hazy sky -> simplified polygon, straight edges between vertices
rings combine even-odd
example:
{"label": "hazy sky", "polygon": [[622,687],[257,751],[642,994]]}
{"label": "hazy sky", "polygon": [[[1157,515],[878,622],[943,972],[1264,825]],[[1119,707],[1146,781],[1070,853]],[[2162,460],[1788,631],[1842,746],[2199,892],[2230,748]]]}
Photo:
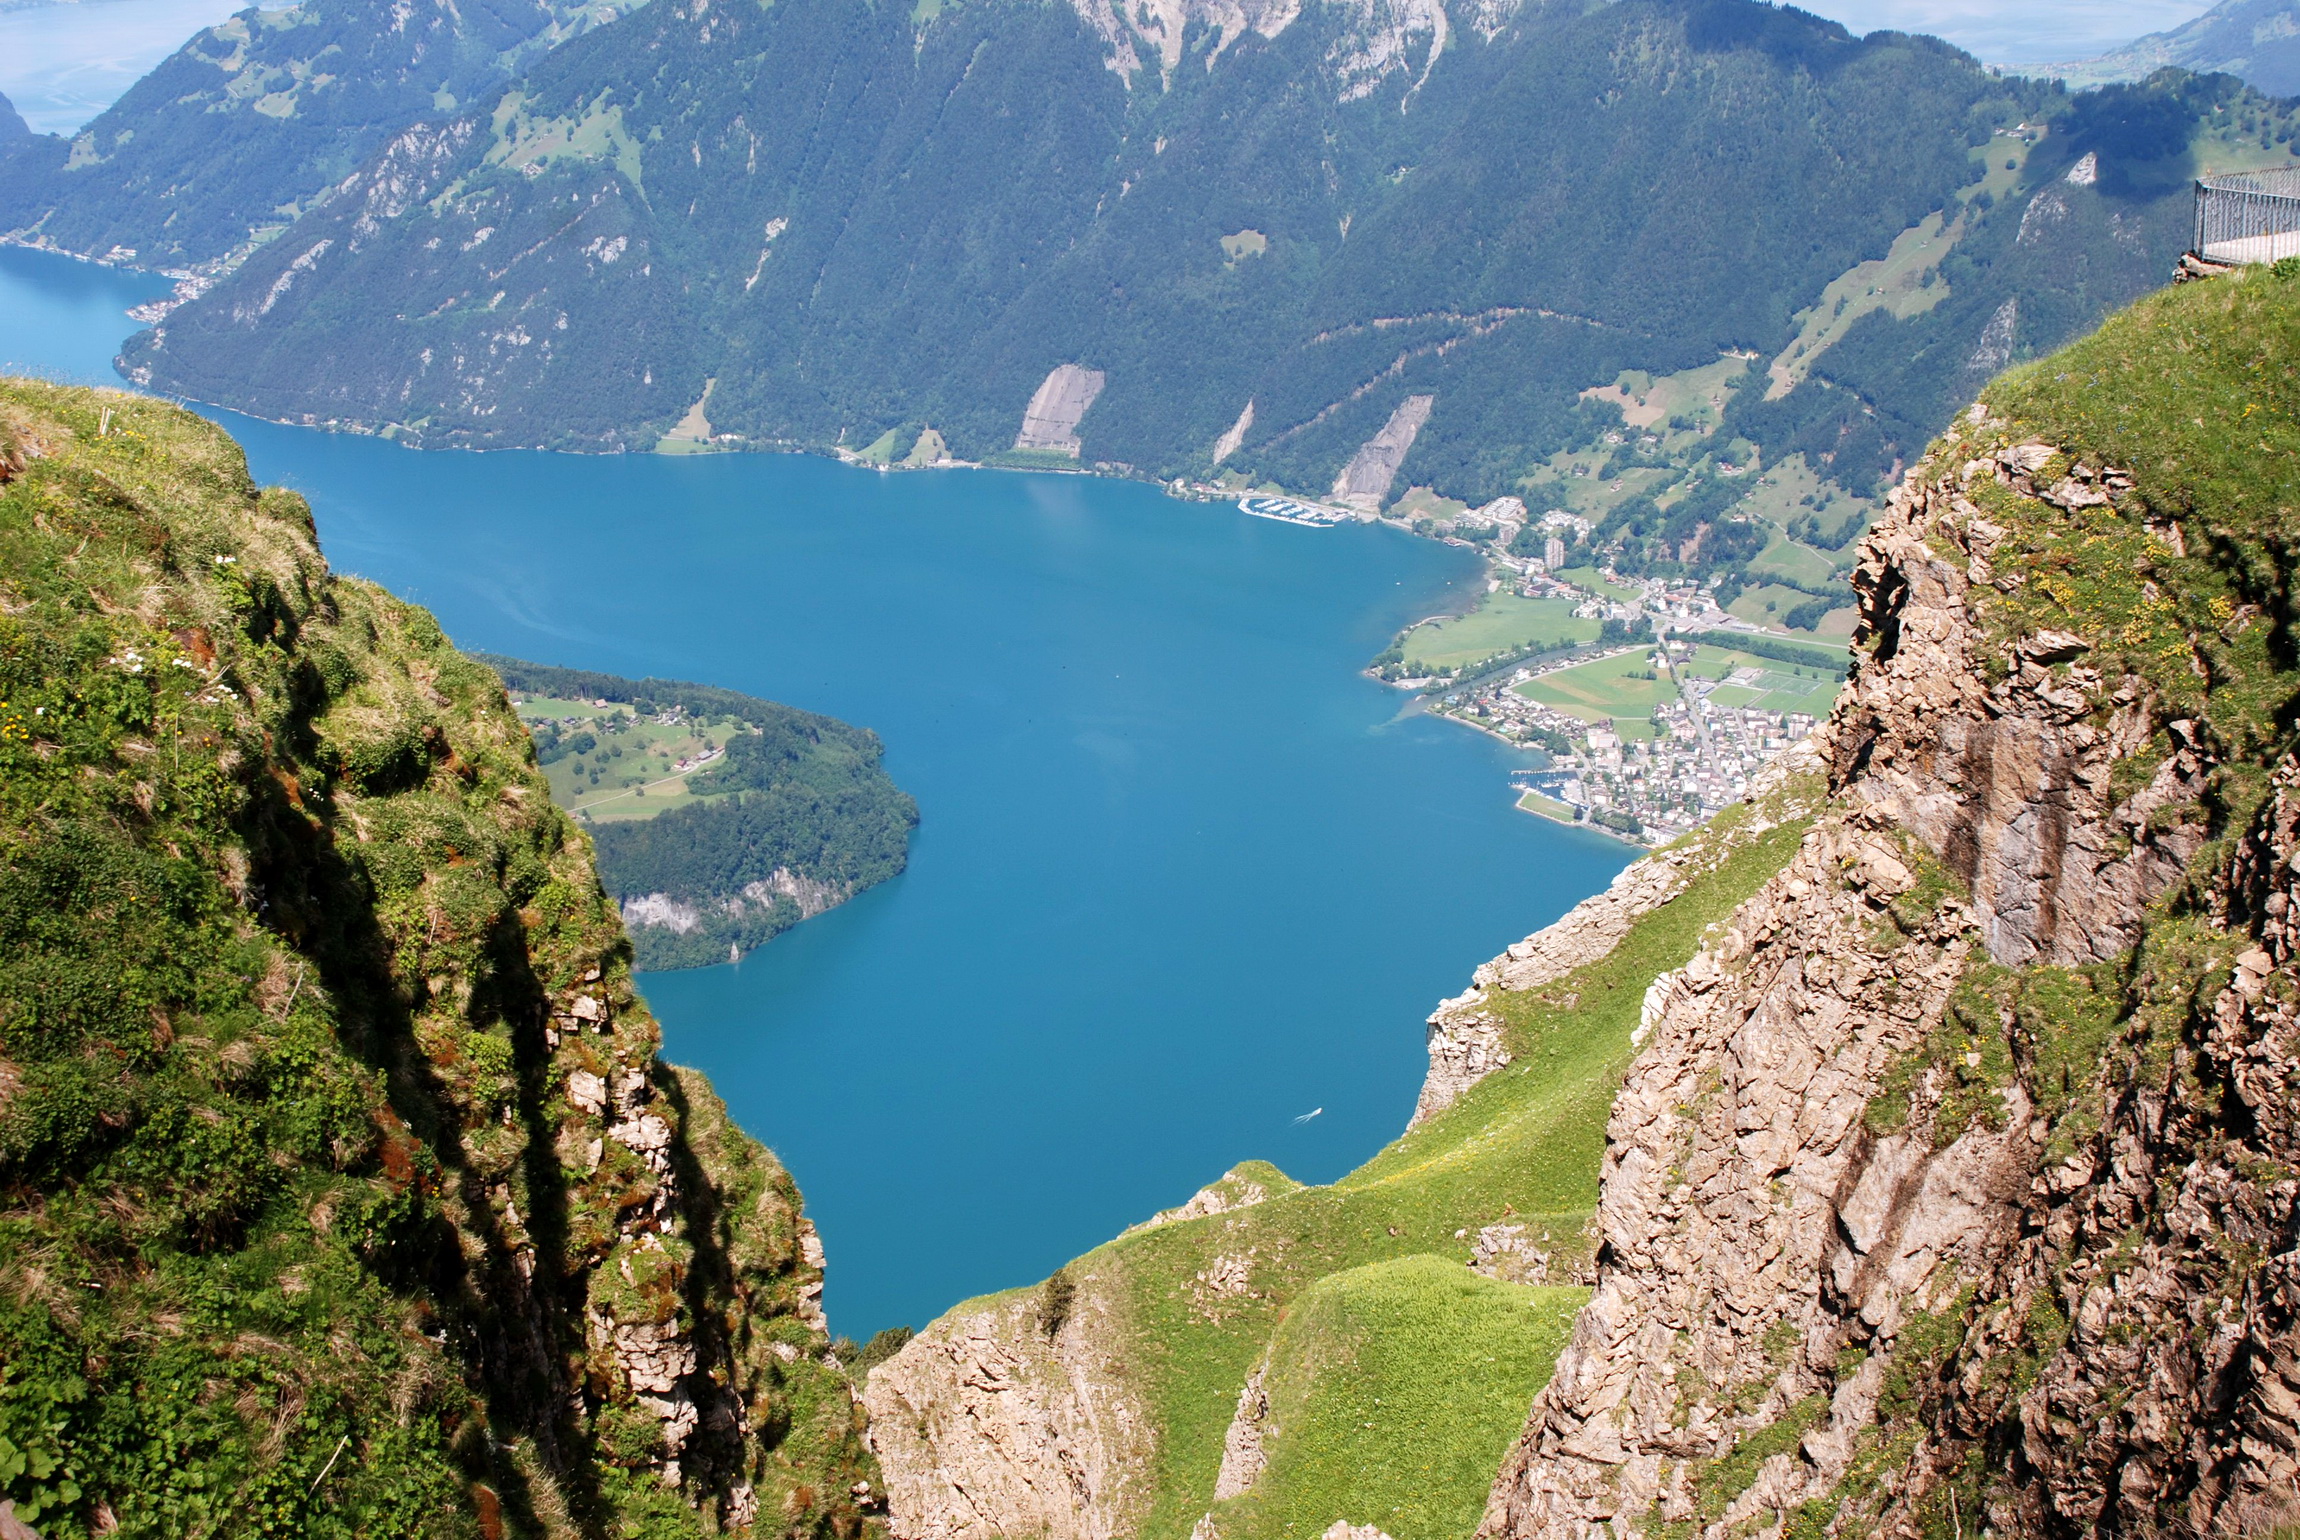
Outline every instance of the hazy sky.
{"label": "hazy sky", "polygon": [[2179,25],[2210,8],[2211,0],[1796,0],[1803,8],[1839,21],[1858,34],[1880,28],[1937,34],[1990,63],[2024,64],[2072,61],[2090,57],[2140,36]]}

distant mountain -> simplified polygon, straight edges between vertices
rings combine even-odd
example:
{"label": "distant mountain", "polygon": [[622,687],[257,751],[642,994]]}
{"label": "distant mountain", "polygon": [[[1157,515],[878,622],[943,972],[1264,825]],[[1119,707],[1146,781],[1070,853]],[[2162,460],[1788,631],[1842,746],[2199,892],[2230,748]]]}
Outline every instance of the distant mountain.
{"label": "distant mountain", "polygon": [[31,131],[14,105],[4,94],[0,94],[0,146],[7,146],[31,137]]}
{"label": "distant mountain", "polygon": [[358,168],[404,125],[489,95],[529,60],[636,2],[629,0],[307,0],[290,10],[249,9],[195,36],[74,137],[31,136],[0,159],[0,230],[86,256],[164,268],[218,267],[289,224],[308,201]]}
{"label": "distant mountain", "polygon": [[1436,401],[1399,475],[1494,493],[1592,425],[1579,393],[1627,368],[1670,371],[1782,345],[1797,309],[1980,174],[1970,151],[2044,100],[1940,43],[1888,34],[1857,41],[1833,24],[1741,0],[1497,3],[1355,0],[1235,11],[1190,0],[1114,11],[989,0],[917,11],[786,0],[767,10],[655,4],[555,51],[482,109],[411,128],[244,267],[130,350],[140,379],[276,417],[388,427],[422,441],[646,447],[704,397],[711,428],[755,442],[860,445],[932,425],[958,455],[975,459],[1012,447],[1031,397],[1064,364],[1105,377],[1076,428],[1083,458],[1169,473],[1209,466],[1215,444],[1252,412],[1227,464],[1319,491],[1412,395]]}
{"label": "distant mountain", "polygon": [[[2288,133],[2290,117],[2231,79],[2178,76],[2076,99],[2047,82],[2000,78],[1940,41],[1882,32],[1861,39],[1804,12],[1741,0],[1106,0],[922,0],[910,7],[785,0],[766,8],[671,0],[632,11],[538,57],[501,87],[378,130],[377,153],[286,213],[235,269],[125,350],[139,382],[278,419],[385,432],[417,444],[649,449],[676,426],[679,440],[1108,466],[1166,477],[1234,472],[1303,492],[1380,501],[1418,484],[1470,502],[1548,495],[1573,454],[1584,486],[1621,484],[1620,378],[1720,371],[1691,459],[1640,491],[1682,523],[1714,523],[1743,489],[1749,444],[1869,495],[1998,369],[2056,346],[2165,277],[2185,240],[2196,146],[2230,122]],[[95,137],[107,160],[43,175],[70,194],[17,234],[102,255],[114,204],[168,210],[169,230],[246,228],[226,178],[144,194],[128,162],[176,122],[167,92],[140,87]],[[297,109],[280,119],[283,147],[343,155],[352,140]],[[0,226],[30,180],[0,161]],[[380,0],[313,0],[361,15],[388,34]],[[1657,561],[1692,535],[1648,518]]]}
{"label": "distant mountain", "polygon": [[2062,78],[2073,87],[2142,79],[2169,65],[2197,72],[2222,72],[2234,75],[2272,96],[2300,96],[2300,4],[2292,0],[2224,0],[2213,9],[2176,29],[2146,36],[2096,59],[2061,65],[2044,66],[2030,72]]}

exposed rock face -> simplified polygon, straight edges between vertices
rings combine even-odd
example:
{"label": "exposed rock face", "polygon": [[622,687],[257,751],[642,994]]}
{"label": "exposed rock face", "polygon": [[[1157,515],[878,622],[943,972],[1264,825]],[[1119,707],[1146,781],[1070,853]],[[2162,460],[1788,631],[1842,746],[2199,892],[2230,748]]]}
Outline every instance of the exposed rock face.
{"label": "exposed rock face", "polygon": [[1234,1418],[1225,1433],[1223,1457],[1212,1496],[1218,1501],[1240,1496],[1250,1489],[1268,1461],[1263,1445],[1270,1406],[1264,1387],[1267,1365],[1256,1368],[1243,1386]]}
{"label": "exposed rock face", "polygon": [[1129,1234],[1163,1225],[1211,1215],[1231,1212],[1265,1202],[1271,1194],[1263,1182],[1234,1169],[1218,1181],[1201,1189],[1182,1205],[1158,1213],[1124,1232]]}
{"label": "exposed rock face", "polygon": [[1144,66],[1144,50],[1159,62],[1162,74],[1169,74],[1180,62],[1186,31],[1194,25],[1209,27],[1219,34],[1215,58],[1248,30],[1267,38],[1277,36],[1301,14],[1301,0],[1141,0],[1129,5],[1110,0],[1071,0],[1075,9],[1109,49],[1106,64],[1130,82]]}
{"label": "exposed rock face", "polygon": [[1025,1533],[1053,1540],[1115,1540],[1126,1533],[1142,1502],[1149,1422],[1103,1346],[1108,1308],[1088,1278],[1060,1324],[1050,1332],[1042,1291],[948,1314],[872,1372],[864,1394],[873,1449],[881,1457],[895,1534],[906,1540],[992,1540]]}
{"label": "exposed rock face", "polygon": [[1033,395],[1027,407],[1014,447],[1019,450],[1047,450],[1078,456],[1081,446],[1075,430],[1102,390],[1107,379],[1103,371],[1087,369],[1075,364],[1063,364],[1052,370]]}
{"label": "exposed rock face", "polygon": [[[737,893],[704,902],[728,914],[739,915],[749,907],[772,912],[779,900],[788,899],[797,909],[802,921],[833,908],[851,896],[851,886],[825,882],[779,866],[764,880],[748,883]],[[706,908],[659,891],[623,899],[619,909],[626,928],[658,927],[682,935],[691,934],[704,923]]]}
{"label": "exposed rock face", "polygon": [[1433,409],[1435,396],[1414,394],[1401,402],[1384,425],[1350,460],[1333,484],[1332,496],[1336,502],[1367,512],[1377,511],[1388,495],[1396,474]]}
{"label": "exposed rock face", "polygon": [[[2100,638],[1997,624],[1991,602],[2032,577],[1991,566],[2009,532],[1983,506],[2049,524],[2130,484],[2037,443],[2012,443],[1976,409],[1978,452],[1957,448],[1912,472],[1863,550],[1861,663],[1823,738],[1837,800],[1792,861],[1649,1003],[1647,1041],[1613,1110],[1602,1182],[1600,1284],[1495,1487],[1482,1535],[1585,1537],[1684,1521],[1707,1533],[1922,1533],[2044,1534],[2264,1524],[2288,1509],[2300,1471],[2300,1269],[2295,1269],[2293,900],[2300,827],[2300,767],[2288,756],[2225,866],[2195,874],[2213,735],[2169,713],[2138,672],[2110,684],[2084,662]],[[2168,918],[2162,900],[2186,881],[2190,918]]]}

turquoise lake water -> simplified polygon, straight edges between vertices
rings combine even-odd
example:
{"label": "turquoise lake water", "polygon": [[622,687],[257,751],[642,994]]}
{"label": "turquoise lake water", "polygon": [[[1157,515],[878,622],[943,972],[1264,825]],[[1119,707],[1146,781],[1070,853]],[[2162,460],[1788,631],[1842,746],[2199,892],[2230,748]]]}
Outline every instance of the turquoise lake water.
{"label": "turquoise lake water", "polygon": [[[1025,1284],[1250,1157],[1268,1158],[1304,1181],[1336,1179],[1402,1131],[1422,1077],[1422,1018],[1481,962],[1611,879],[1625,848],[1515,811],[1504,775],[1518,758],[1494,739],[1400,710],[1405,698],[1357,672],[1402,623],[1457,602],[1479,571],[1467,554],[1380,528],[1300,529],[1112,480],[967,471],[882,475],[807,456],[608,457],[422,452],[217,414],[247,444],[256,473],[309,495],[330,560],[432,607],[458,644],[571,665],[709,681],[832,714],[882,733],[892,775],[919,799],[923,819],[908,872],[728,967],[644,978],[674,1059],[709,1071],[741,1122],[789,1163],[826,1238],[833,1328],[854,1335],[927,1319],[967,1295]],[[0,247],[0,367],[106,380],[126,307],[163,284]]]}

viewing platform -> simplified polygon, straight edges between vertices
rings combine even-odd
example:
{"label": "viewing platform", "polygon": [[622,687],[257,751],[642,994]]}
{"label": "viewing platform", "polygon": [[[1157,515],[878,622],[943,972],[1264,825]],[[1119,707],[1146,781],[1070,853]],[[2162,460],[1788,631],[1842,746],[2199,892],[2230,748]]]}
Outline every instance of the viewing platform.
{"label": "viewing platform", "polygon": [[2196,179],[2194,239],[2189,256],[2196,263],[2221,268],[2274,262],[2290,257],[2300,257],[2300,167],[2206,176]]}

